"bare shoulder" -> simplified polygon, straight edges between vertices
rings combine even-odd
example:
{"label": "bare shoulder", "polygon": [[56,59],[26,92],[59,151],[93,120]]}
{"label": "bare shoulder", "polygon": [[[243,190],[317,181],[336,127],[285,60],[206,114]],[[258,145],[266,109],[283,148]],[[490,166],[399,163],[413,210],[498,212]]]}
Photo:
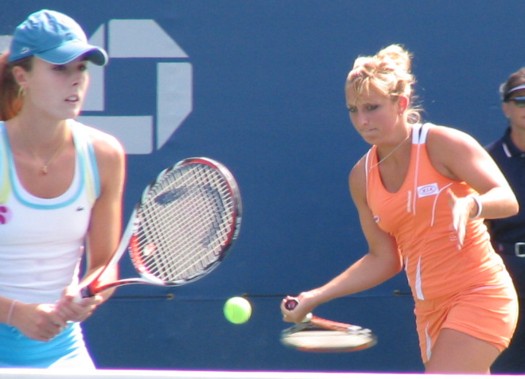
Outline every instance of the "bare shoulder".
{"label": "bare shoulder", "polygon": [[480,161],[485,158],[486,153],[483,148],[475,138],[469,134],[458,129],[440,125],[430,128],[427,140],[427,150],[430,159],[434,167],[442,174],[453,179],[458,179],[463,176],[460,174],[461,166],[465,167],[475,160]]}
{"label": "bare shoulder", "polygon": [[440,125],[434,125],[429,129],[428,138],[428,146],[431,148],[436,145],[439,147],[448,147],[446,148],[463,147],[468,146],[474,144],[478,144],[476,140],[469,134],[456,128]]}
{"label": "bare shoulder", "polygon": [[358,160],[352,168],[349,174],[349,185],[352,197],[356,200],[361,197],[365,197],[366,193],[366,154]]}
{"label": "bare shoulder", "polygon": [[350,171],[349,177],[350,181],[357,180],[355,179],[359,180],[365,176],[365,169],[366,155],[360,158],[354,165]]}
{"label": "bare shoulder", "polygon": [[106,182],[106,178],[109,182],[121,180],[124,176],[126,161],[126,156],[125,151],[120,141],[115,137],[107,133],[92,127],[84,125],[86,132],[90,138],[94,149],[99,169],[103,183]]}
{"label": "bare shoulder", "polygon": [[98,155],[99,153],[105,155],[124,155],[124,149],[120,141],[114,136],[93,127],[88,126],[84,125],[85,128],[92,141],[94,147]]}

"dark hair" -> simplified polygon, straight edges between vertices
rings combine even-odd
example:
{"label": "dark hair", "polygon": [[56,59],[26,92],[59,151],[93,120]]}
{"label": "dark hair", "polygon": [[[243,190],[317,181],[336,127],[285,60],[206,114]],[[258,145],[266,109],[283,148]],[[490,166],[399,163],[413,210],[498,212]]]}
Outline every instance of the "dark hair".
{"label": "dark hair", "polygon": [[[509,100],[512,93],[518,90],[525,89],[525,66],[517,71],[511,74],[505,82],[501,84],[499,90],[502,102],[505,102]],[[522,86],[524,88],[517,88]]]}
{"label": "dark hair", "polygon": [[9,53],[0,54],[0,120],[5,121],[10,119],[17,115],[21,108],[23,103],[23,98],[20,94],[20,88],[12,73],[12,68],[15,66],[19,66],[29,72],[32,68],[32,57],[25,58],[8,64]]}

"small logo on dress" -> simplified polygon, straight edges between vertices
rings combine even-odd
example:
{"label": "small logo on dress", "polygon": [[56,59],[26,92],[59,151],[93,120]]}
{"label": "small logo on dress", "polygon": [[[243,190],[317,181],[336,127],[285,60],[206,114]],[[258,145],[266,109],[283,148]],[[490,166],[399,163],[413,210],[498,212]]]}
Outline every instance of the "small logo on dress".
{"label": "small logo on dress", "polygon": [[433,184],[429,184],[417,187],[417,190],[418,198],[420,198],[435,195],[439,193],[439,189],[437,183],[431,183]]}
{"label": "small logo on dress", "polygon": [[378,215],[374,215],[373,218],[374,221],[377,225],[380,221],[380,217]]}
{"label": "small logo on dress", "polygon": [[12,217],[12,213],[10,209],[6,206],[2,205],[0,205],[0,225],[4,225],[8,223],[10,221]]}

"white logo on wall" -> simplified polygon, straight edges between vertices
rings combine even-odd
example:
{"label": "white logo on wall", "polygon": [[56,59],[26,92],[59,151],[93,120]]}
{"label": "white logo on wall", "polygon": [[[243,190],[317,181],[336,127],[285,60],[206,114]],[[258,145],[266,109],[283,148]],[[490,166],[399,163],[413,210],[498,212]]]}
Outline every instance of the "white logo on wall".
{"label": "white logo on wall", "polygon": [[[105,131],[117,137],[123,144],[128,154],[148,154],[162,147],[192,111],[192,67],[190,63],[180,59],[188,59],[187,55],[173,39],[153,20],[109,20],[107,30],[105,25],[100,26],[90,39],[90,43],[105,47],[111,59],[126,59],[157,58],[157,82],[151,84],[156,86],[157,101],[155,115],[92,115],[79,117],[79,121]],[[105,68],[92,65],[90,67],[91,84],[83,108],[85,112],[105,112]],[[0,36],[0,47],[8,47],[10,36]],[[130,76],[131,81],[134,76],[139,77],[140,73]]]}

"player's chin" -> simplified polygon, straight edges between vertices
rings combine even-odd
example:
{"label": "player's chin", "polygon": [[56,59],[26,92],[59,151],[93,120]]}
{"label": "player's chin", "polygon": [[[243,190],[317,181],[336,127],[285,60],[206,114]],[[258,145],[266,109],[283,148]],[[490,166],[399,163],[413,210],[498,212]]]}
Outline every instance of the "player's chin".
{"label": "player's chin", "polygon": [[381,141],[377,132],[373,131],[367,131],[369,130],[360,132],[360,134],[363,140],[367,143],[371,145],[374,145]]}
{"label": "player's chin", "polygon": [[66,105],[61,115],[60,116],[61,119],[73,119],[77,118],[80,114],[81,110],[81,103],[79,102],[66,102]]}

